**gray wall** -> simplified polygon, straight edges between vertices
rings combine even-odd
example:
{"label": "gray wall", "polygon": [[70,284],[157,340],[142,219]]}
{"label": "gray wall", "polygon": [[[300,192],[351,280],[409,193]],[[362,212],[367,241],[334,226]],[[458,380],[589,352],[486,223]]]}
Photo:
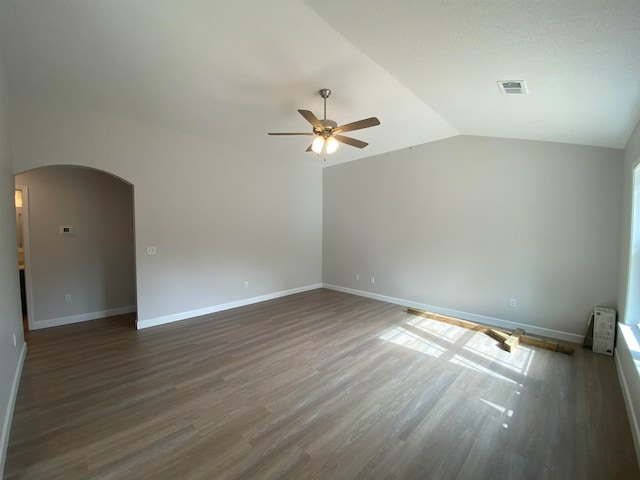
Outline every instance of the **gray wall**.
{"label": "gray wall", "polygon": [[[622,151],[618,150],[552,143],[462,136],[324,169],[323,218],[323,278],[325,283],[417,303],[469,318],[482,317],[485,321],[508,322],[528,326],[529,331],[576,341],[581,340],[590,311],[597,305],[616,306],[618,274],[622,167]],[[518,300],[516,309],[509,306],[510,297]]]}
{"label": "gray wall", "polygon": [[[57,166],[36,169],[16,176],[16,185],[28,186],[30,237],[30,264],[29,273],[32,289],[29,318],[34,328],[91,319],[135,310],[135,270],[134,245],[133,193],[130,185],[108,174],[85,168]],[[70,225],[75,231],[69,236],[59,234],[59,226]],[[64,302],[67,294],[71,295],[72,302]]]}
{"label": "gray wall", "polygon": [[[0,477],[3,472],[13,405],[17,388],[18,375],[21,367],[21,356],[24,352],[24,344],[17,263],[17,247],[15,227],[14,182],[10,156],[8,88],[3,58],[0,53],[0,423]],[[14,347],[14,334],[17,339]]]}
{"label": "gray wall", "polygon": [[[317,161],[282,161],[246,147],[186,134],[160,126],[61,101],[57,103],[16,103],[14,110],[14,169],[16,173],[47,165],[79,165],[99,169],[120,177],[134,186],[138,323],[146,326],[205,313],[224,307],[310,287],[321,283],[322,171]],[[146,255],[147,246],[156,246],[157,255]]]}

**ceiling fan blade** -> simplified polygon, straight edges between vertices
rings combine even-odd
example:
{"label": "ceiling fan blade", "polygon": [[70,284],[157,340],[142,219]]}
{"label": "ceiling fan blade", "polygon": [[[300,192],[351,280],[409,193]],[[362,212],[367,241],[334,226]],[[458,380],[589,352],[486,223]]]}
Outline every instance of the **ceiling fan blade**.
{"label": "ceiling fan blade", "polygon": [[311,143],[305,151],[306,152],[310,152],[314,151],[312,149],[312,145]]}
{"label": "ceiling fan blade", "polygon": [[334,135],[334,138],[340,142],[345,144],[359,148],[363,148],[367,146],[369,144],[368,143],[349,137],[344,136],[340,135]]}
{"label": "ceiling fan blade", "polygon": [[339,133],[351,131],[361,129],[367,128],[379,125],[380,123],[379,119],[375,117],[371,117],[369,118],[347,124],[337,127],[332,130],[332,133]]}
{"label": "ceiling fan blade", "polygon": [[268,135],[308,135],[315,135],[312,133],[268,133]]}
{"label": "ceiling fan blade", "polygon": [[298,111],[314,128],[323,129],[322,125],[318,119],[311,111],[305,110],[298,110]]}

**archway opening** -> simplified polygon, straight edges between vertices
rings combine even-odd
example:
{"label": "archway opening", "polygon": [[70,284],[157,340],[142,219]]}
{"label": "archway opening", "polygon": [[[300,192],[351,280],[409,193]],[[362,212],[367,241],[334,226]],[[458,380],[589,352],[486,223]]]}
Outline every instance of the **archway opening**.
{"label": "archway opening", "polygon": [[83,167],[58,165],[37,168],[15,175],[16,186],[22,193],[22,263],[27,322],[29,330],[81,322],[117,315],[130,315],[134,327],[136,304],[134,210],[134,188],[130,183],[103,171]]}

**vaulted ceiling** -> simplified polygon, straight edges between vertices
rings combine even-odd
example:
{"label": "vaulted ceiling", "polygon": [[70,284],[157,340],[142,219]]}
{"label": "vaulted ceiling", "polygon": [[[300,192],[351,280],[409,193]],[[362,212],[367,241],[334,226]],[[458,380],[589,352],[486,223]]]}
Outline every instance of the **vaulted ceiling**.
{"label": "vaulted ceiling", "polygon": [[[371,144],[362,150],[343,145],[331,159],[331,164],[382,153],[461,134],[527,139],[623,148],[640,116],[640,1],[636,0],[447,0],[325,0],[321,2],[294,0],[183,1],[167,0],[0,0],[0,37],[15,109],[33,103],[68,102],[160,124],[183,132],[248,145],[268,157],[284,156],[313,162],[313,154],[303,152],[310,140],[305,137],[267,137],[268,131],[308,131],[311,127],[295,110],[308,109],[322,116],[322,101],[317,92],[322,87],[332,88],[326,115],[341,124],[376,115],[382,125],[350,134]],[[500,80],[526,80],[528,95],[501,95],[496,83]]]}

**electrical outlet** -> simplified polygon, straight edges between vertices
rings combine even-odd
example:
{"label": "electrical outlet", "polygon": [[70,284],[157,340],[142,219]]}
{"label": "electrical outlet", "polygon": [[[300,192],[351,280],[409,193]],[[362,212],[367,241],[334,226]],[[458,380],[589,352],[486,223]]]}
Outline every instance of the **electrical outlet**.
{"label": "electrical outlet", "polygon": [[514,298],[510,298],[509,302],[509,306],[513,308],[517,307],[517,300]]}
{"label": "electrical outlet", "polygon": [[65,303],[71,303],[72,301],[72,295],[70,294],[66,294],[64,298]]}
{"label": "electrical outlet", "polygon": [[245,280],[244,283],[244,287],[245,289],[249,287],[249,281]]}
{"label": "electrical outlet", "polygon": [[154,246],[147,246],[146,250],[146,254],[149,255],[156,255],[157,251],[156,247]]}
{"label": "electrical outlet", "polygon": [[372,276],[370,282],[371,280],[371,284],[375,284],[375,278],[376,277]]}
{"label": "electrical outlet", "polygon": [[360,275],[358,274],[356,274],[356,280],[359,281],[360,279]]}

